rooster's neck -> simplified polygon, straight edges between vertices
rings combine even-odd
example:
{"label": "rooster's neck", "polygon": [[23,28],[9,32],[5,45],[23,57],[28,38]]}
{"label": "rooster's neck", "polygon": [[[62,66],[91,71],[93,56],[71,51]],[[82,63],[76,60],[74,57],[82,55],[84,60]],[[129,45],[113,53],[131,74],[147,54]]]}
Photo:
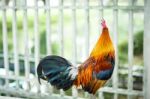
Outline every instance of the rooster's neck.
{"label": "rooster's neck", "polygon": [[109,33],[108,28],[103,28],[102,33],[97,42],[94,48],[91,53],[91,56],[104,56],[110,54],[112,56],[114,56],[114,49],[113,44],[109,35]]}

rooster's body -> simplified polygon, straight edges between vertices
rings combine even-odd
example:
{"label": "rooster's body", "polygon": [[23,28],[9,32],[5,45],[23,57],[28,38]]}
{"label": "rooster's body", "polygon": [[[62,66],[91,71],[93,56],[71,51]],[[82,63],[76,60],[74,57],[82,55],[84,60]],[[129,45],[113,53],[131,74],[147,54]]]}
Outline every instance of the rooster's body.
{"label": "rooster's body", "polygon": [[72,65],[70,62],[63,58],[59,56],[48,56],[42,59],[39,64],[37,70],[38,75],[39,79],[41,78],[48,81],[49,82],[54,86],[59,89],[67,90],[68,89],[73,85],[77,86],[82,86],[82,89],[90,93],[95,94],[96,91],[106,83],[106,82],[111,76],[112,75],[115,63],[115,53],[114,49],[113,44],[109,35],[109,32],[104,20],[102,20],[102,24],[103,30],[102,28],[102,33],[96,44],[91,53],[88,59],[78,67]]}

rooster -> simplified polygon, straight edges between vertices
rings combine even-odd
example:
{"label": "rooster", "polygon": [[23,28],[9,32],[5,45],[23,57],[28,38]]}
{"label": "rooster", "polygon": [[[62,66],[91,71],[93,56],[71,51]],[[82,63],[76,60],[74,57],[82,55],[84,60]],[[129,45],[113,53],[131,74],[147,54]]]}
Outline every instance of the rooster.
{"label": "rooster", "polygon": [[79,87],[81,86],[83,90],[91,94],[95,94],[98,89],[102,87],[106,83],[108,79],[110,79],[114,69],[115,63],[115,52],[114,47],[112,41],[110,37],[108,28],[104,19],[103,18],[101,23],[102,27],[102,32],[97,42],[90,55],[85,62],[84,62],[79,66],[78,67],[74,66],[66,59],[62,57],[54,55],[47,56],[40,61],[37,68],[38,80],[40,84],[40,78],[47,81],[58,89],[68,90],[71,86],[76,85],[74,86]]}

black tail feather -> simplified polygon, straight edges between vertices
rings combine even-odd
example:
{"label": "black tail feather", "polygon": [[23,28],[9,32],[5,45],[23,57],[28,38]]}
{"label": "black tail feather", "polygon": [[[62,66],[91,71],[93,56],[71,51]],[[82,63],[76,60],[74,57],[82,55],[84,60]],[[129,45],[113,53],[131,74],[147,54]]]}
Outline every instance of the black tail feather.
{"label": "black tail feather", "polygon": [[40,80],[41,77],[44,80],[46,80],[51,83],[51,85],[55,86],[56,88],[65,90],[69,89],[72,85],[74,80],[71,80],[70,76],[69,78],[69,73],[70,69],[67,69],[71,66],[73,65],[70,62],[63,58],[59,56],[48,56],[44,58],[40,61],[40,62],[37,68],[37,71],[39,83],[41,83]]}

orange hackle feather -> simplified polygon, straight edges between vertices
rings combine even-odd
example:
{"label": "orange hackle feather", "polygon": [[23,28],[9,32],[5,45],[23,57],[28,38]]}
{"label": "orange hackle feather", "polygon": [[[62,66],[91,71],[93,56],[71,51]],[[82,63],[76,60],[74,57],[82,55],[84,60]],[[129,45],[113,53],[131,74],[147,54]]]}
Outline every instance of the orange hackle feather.
{"label": "orange hackle feather", "polygon": [[95,94],[96,91],[106,83],[106,80],[99,80],[95,78],[93,78],[93,71],[98,73],[99,72],[103,70],[105,70],[111,68],[111,64],[106,61],[105,58],[108,54],[109,56],[110,57],[115,58],[115,53],[114,49],[113,44],[110,37],[109,32],[104,20],[102,20],[102,27],[103,25],[102,33],[97,42],[91,53],[89,58],[82,64],[81,65],[79,68],[79,72],[76,80],[74,83],[76,86],[80,86],[81,84],[82,88],[83,88],[87,90],[88,89],[91,93]]}
{"label": "orange hackle feather", "polygon": [[[86,86],[89,82],[90,81],[92,80],[92,74],[91,76],[92,72],[92,66],[89,65],[86,69],[80,69],[79,72],[78,76],[75,82],[75,85],[78,86],[83,85],[81,86]],[[85,77],[85,75],[86,75],[86,76]]]}

